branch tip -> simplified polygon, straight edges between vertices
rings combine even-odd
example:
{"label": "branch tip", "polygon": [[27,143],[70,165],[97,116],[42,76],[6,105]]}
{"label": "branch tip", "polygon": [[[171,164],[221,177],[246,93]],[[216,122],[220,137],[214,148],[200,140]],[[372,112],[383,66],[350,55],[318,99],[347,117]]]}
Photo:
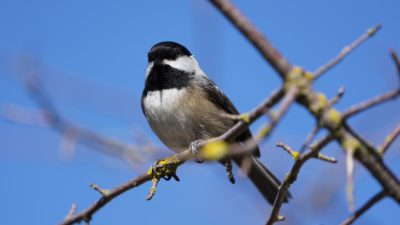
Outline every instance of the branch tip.
{"label": "branch tip", "polygon": [[90,185],[90,189],[91,188],[99,193],[104,197],[106,197],[110,192],[111,191],[107,189],[103,189],[101,188],[97,185],[93,183],[91,183]]}
{"label": "branch tip", "polygon": [[155,178],[153,178],[152,181],[152,185],[149,191],[149,194],[147,195],[146,200],[148,200],[148,201],[152,199],[156,192],[158,183],[159,183],[159,179]]}

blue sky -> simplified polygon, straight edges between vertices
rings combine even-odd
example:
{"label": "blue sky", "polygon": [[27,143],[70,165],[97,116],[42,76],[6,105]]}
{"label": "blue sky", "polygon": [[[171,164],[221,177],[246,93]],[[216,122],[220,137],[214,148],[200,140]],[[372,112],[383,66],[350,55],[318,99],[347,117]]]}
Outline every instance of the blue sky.
{"label": "blue sky", "polygon": [[[63,116],[76,124],[127,143],[134,143],[134,133],[143,133],[158,145],[162,146],[146,124],[140,108],[140,97],[143,86],[147,52],[152,45],[160,41],[170,40],[182,43],[195,55],[203,69],[231,99],[241,112],[250,110],[281,84],[279,78],[251,46],[224,17],[206,1],[143,1],[134,3],[130,1],[35,1],[1,0],[0,5],[0,104],[2,115],[0,122],[0,191],[3,197],[0,208],[3,224],[56,224],[66,215],[72,203],[78,203],[78,210],[82,210],[99,197],[97,193],[89,189],[88,184],[94,182],[105,188],[114,187],[144,171],[152,164],[152,160],[133,166],[78,144],[73,159],[67,159],[59,154],[61,135],[47,128],[12,122],[4,119],[4,112],[11,107],[37,108],[21,84],[21,55],[29,55],[35,68],[41,73],[45,89]],[[340,86],[346,87],[346,94],[337,107],[342,110],[353,104],[397,87],[398,83],[395,68],[387,51],[391,47],[400,52],[400,29],[399,2],[394,0],[344,1],[292,1],[234,2],[291,62],[312,71],[319,67],[369,28],[379,23],[383,24],[383,30],[316,83],[316,88],[332,97]],[[95,215],[92,224],[212,224],[263,224],[271,209],[246,179],[238,179],[236,186],[228,183],[221,165],[188,163],[178,170],[182,182],[162,182],[154,199],[148,203],[145,199],[149,183],[129,192],[115,200]],[[294,197],[291,203],[283,207],[282,214],[287,216],[286,224],[337,224],[348,215],[345,197],[345,171],[341,149],[334,143],[326,148],[327,153],[337,156],[340,162],[332,166],[314,160],[306,166],[291,191]],[[262,147],[262,160],[281,178],[290,168],[292,161],[286,154],[275,147],[276,141],[283,141],[295,148],[300,146],[315,121],[300,106],[293,106],[276,131]],[[396,100],[367,112],[350,121],[356,129],[375,144],[379,144],[400,120],[400,101]],[[399,206],[388,198],[375,207],[357,223],[362,224],[394,224]],[[357,166],[356,181],[356,205],[359,206],[379,190],[379,186],[361,166]],[[391,169],[400,175],[398,141],[392,147],[385,158]],[[255,132],[260,122],[251,127]]]}

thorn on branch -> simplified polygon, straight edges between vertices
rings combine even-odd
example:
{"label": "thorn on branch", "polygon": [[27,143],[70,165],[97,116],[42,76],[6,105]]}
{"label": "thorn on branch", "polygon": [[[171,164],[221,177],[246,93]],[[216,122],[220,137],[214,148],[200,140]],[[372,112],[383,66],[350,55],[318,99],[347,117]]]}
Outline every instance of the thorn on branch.
{"label": "thorn on branch", "polygon": [[111,191],[107,189],[103,189],[101,188],[97,185],[93,183],[91,183],[90,186],[92,189],[98,192],[104,197],[106,197],[110,192]]}

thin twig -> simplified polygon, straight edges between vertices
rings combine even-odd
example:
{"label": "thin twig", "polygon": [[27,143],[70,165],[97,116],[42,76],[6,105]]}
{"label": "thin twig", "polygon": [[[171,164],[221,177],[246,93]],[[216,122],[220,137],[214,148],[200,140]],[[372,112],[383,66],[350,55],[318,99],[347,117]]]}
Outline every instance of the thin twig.
{"label": "thin twig", "polygon": [[77,210],[77,206],[74,202],[74,204],[72,204],[70,209],[67,215],[64,220],[67,220],[73,218],[73,216],[75,216]]}
{"label": "thin twig", "polygon": [[316,156],[320,150],[332,141],[333,137],[331,135],[327,135],[310,146],[310,151],[304,154],[299,156],[292,167],[290,171],[286,176],[280,187],[277,195],[275,199],[273,207],[269,218],[266,224],[271,225],[278,220],[279,213],[280,209],[285,198],[287,192],[290,186],[297,178],[298,173],[299,173],[301,168],[305,162],[311,158]]}
{"label": "thin twig", "polygon": [[338,93],[329,101],[329,105],[332,106],[338,103],[336,102],[340,102],[339,101],[343,96],[345,92],[345,91],[344,87],[340,87],[338,90]]}
{"label": "thin twig", "polygon": [[[276,112],[272,112],[270,113],[271,117],[270,123],[262,127],[259,132],[256,136],[253,145],[258,145],[259,143],[270,135],[278,123],[283,117],[286,113],[291,104],[296,100],[297,92],[298,94],[298,89],[296,88],[290,88],[286,93],[277,111]],[[248,150],[249,149],[251,149],[255,147],[256,146],[249,146]]]}
{"label": "thin twig", "polygon": [[384,142],[379,149],[379,152],[382,154],[384,154],[390,146],[396,139],[400,134],[400,123],[386,138]]}
{"label": "thin twig", "polygon": [[321,127],[322,126],[316,125],[311,132],[307,137],[300,149],[300,153],[302,153],[307,149],[309,145],[313,140],[319,131],[320,131]]}
{"label": "thin twig", "polygon": [[395,64],[397,71],[397,72],[399,79],[399,83],[400,81],[400,60],[396,52],[392,49],[391,48],[390,53],[392,58]]}
{"label": "thin twig", "polygon": [[354,50],[371,37],[383,26],[379,25],[378,25],[374,27],[369,29],[356,40],[354,42],[347,46],[343,48],[341,52],[334,58],[326,64],[317,69],[314,73],[314,78],[316,79],[338,64],[339,63],[348,55]]}
{"label": "thin twig", "polygon": [[387,196],[383,190],[375,195],[365,203],[362,207],[357,210],[350,216],[344,221],[340,224],[343,225],[349,225],[353,223],[355,221],[362,215],[378,202],[384,198],[386,196]]}
{"label": "thin twig", "polygon": [[94,213],[95,213],[105,205],[116,197],[131,189],[141,185],[142,184],[150,180],[150,176],[146,173],[145,173],[141,175],[132,180],[125,183],[125,184],[121,185],[110,191],[108,195],[105,195],[102,197],[90,207],[80,213],[70,217],[59,224],[61,225],[69,225],[82,222],[83,221],[88,223],[91,219]]}
{"label": "thin twig", "polygon": [[371,99],[351,107],[343,113],[343,117],[344,119],[348,118],[368,109],[385,102],[396,98],[400,96],[400,89],[395,89],[397,90],[394,90],[379,96],[377,96]]}
{"label": "thin twig", "polygon": [[349,211],[354,211],[355,206],[354,199],[354,174],[355,170],[354,161],[354,153],[355,149],[346,149],[346,175],[347,181],[346,194],[348,206]]}
{"label": "thin twig", "polygon": [[[294,160],[299,160],[297,159],[301,156],[301,152],[293,150],[291,147],[281,142],[278,142],[277,145],[277,147],[279,147],[283,149],[288,153],[289,153]],[[328,156],[323,154],[320,152],[318,152],[318,154],[313,156],[313,158],[319,159],[326,162],[333,163],[337,163],[337,160],[333,157]]]}

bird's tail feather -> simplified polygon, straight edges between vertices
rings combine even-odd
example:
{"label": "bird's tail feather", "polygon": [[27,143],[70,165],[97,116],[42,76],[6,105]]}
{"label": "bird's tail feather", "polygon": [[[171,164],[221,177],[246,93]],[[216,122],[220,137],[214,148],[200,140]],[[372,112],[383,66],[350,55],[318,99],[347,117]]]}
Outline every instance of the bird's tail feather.
{"label": "bird's tail feather", "polygon": [[[281,183],[273,174],[273,173],[266,168],[255,156],[248,156],[246,157],[234,158],[235,163],[239,165],[244,171],[253,183],[262,194],[267,201],[272,205],[278,192],[279,187]],[[288,202],[291,197],[290,193],[287,192],[285,197],[284,202]]]}

